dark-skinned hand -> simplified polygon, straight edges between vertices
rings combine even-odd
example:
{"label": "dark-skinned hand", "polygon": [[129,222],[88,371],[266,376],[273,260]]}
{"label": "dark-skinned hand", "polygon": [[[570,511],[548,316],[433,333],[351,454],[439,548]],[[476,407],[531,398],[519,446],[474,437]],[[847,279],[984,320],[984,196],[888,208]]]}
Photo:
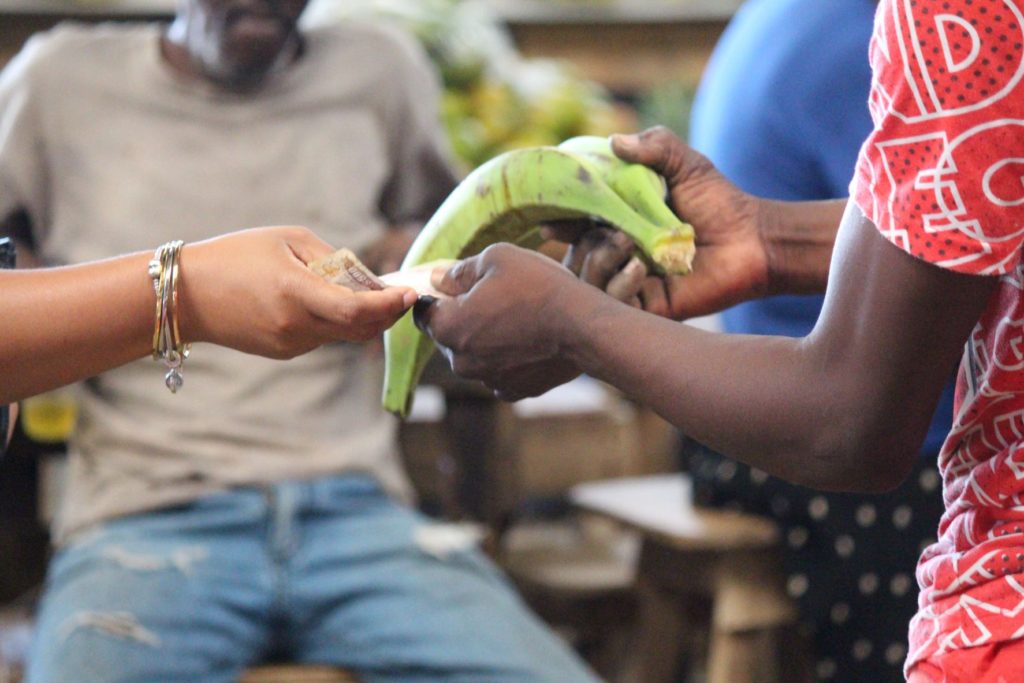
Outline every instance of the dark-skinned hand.
{"label": "dark-skinned hand", "polygon": [[419,311],[416,322],[438,345],[456,374],[466,378],[482,380],[502,400],[514,400],[537,395],[576,377],[580,371],[562,355],[558,342],[558,328],[569,319],[569,312],[586,299],[609,300],[599,290],[582,282],[567,269],[545,256],[507,244],[498,244],[490,247],[480,254],[434,273],[434,286],[453,298],[442,299]]}
{"label": "dark-skinned hand", "polygon": [[[572,244],[564,264],[584,280],[601,288],[600,279],[606,283],[610,294],[652,313],[680,320],[713,313],[764,294],[769,282],[770,258],[762,236],[763,201],[740,190],[723,176],[706,158],[688,146],[666,128],[657,127],[636,135],[617,135],[612,138],[613,151],[624,160],[649,166],[665,178],[668,186],[669,204],[683,220],[693,225],[696,233],[697,252],[692,273],[684,276],[658,277],[650,274],[641,260],[632,258],[633,246],[625,235],[588,222],[574,222],[548,226],[548,237]],[[616,266],[618,271],[610,275],[608,269]]]}

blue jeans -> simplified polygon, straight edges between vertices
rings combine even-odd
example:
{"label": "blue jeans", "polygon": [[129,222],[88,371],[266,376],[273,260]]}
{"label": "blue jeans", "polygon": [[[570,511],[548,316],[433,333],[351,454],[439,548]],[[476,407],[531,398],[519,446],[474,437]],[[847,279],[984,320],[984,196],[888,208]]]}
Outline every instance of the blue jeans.
{"label": "blue jeans", "polygon": [[276,657],[292,662],[334,665],[351,670],[368,683],[434,681],[592,683],[597,678],[527,610],[491,563],[470,542],[426,543],[422,536],[438,529],[433,522],[389,499],[369,477],[342,476],[214,494],[187,506],[111,521],[62,549],[51,564],[28,672],[28,683],[231,683],[246,666]]}

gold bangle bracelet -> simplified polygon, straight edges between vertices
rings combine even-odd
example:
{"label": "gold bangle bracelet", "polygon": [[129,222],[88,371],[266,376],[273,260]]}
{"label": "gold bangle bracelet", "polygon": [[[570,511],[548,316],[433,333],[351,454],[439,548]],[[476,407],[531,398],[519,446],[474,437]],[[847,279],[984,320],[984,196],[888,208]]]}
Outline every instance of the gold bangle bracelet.
{"label": "gold bangle bracelet", "polygon": [[156,299],[153,344],[153,356],[155,360],[162,360],[168,369],[165,378],[165,384],[173,394],[183,385],[182,371],[184,359],[189,355],[190,345],[182,342],[178,321],[177,298],[178,271],[183,242],[178,240],[164,244],[158,248],[148,266],[148,273],[153,283]]}

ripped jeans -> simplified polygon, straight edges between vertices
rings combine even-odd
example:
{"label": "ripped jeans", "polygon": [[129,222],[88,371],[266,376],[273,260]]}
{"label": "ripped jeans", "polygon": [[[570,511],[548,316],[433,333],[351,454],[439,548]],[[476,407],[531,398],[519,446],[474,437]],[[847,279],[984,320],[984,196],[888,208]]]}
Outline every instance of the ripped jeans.
{"label": "ripped jeans", "polygon": [[270,659],[340,666],[352,671],[367,683],[428,681],[592,683],[597,680],[526,608],[472,541],[430,532],[440,529],[426,518],[390,500],[370,478],[356,474],[218,493],[186,506],[112,521],[61,549],[51,564],[29,667],[28,683],[232,683],[247,666]]}

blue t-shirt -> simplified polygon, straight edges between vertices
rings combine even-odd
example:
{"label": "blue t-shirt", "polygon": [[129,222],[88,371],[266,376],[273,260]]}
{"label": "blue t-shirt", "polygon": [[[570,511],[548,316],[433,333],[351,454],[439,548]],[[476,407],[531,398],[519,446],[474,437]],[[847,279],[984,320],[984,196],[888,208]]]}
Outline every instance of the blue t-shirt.
{"label": "blue t-shirt", "polygon": [[[808,200],[846,197],[861,145],[873,128],[867,104],[871,78],[868,50],[876,7],[875,0],[748,0],[736,15],[716,47],[697,94],[691,120],[690,142],[743,190],[759,196],[784,200]],[[823,302],[821,296],[780,296],[742,304],[722,314],[724,327],[732,332],[794,336],[806,336],[815,325]],[[923,448],[928,453],[937,453],[952,423],[952,382],[946,388]]]}

